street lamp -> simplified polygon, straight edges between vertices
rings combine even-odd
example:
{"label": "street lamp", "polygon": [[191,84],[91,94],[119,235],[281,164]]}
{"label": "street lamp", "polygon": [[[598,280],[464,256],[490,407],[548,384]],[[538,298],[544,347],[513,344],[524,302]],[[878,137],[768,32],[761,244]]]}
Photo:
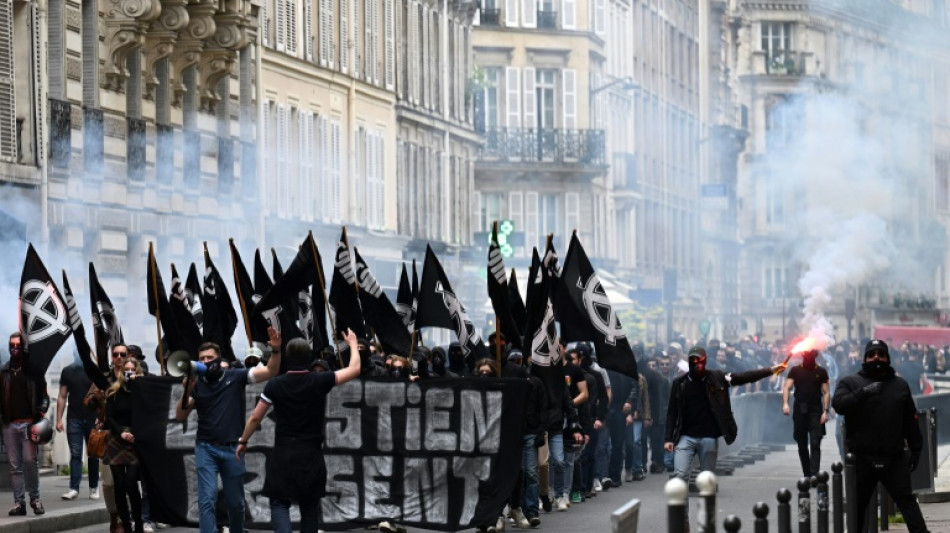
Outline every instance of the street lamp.
{"label": "street lamp", "polygon": [[[595,108],[594,101],[595,103],[594,96],[601,92],[618,86],[625,91],[638,89],[642,86],[633,80],[633,78],[628,76],[629,77],[618,78],[598,87],[594,88],[589,91],[589,109],[592,117],[597,116],[594,112]],[[595,121],[591,120],[591,124]]]}

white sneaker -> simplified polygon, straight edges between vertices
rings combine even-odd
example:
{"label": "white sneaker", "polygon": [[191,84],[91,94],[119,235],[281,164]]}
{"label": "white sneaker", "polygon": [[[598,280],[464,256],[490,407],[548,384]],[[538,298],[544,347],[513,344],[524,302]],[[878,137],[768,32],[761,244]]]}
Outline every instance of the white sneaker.
{"label": "white sneaker", "polygon": [[593,492],[602,492],[603,488],[601,483],[599,479],[594,479],[593,484]]}
{"label": "white sneaker", "polygon": [[507,522],[504,516],[499,516],[496,522],[495,529],[496,533],[502,532],[506,530]]}
{"label": "white sneaker", "polygon": [[380,532],[387,533],[396,533],[397,529],[395,524],[388,521],[383,521],[378,524],[378,528]]}
{"label": "white sneaker", "polygon": [[94,487],[96,488],[91,488],[89,494],[89,499],[96,500],[98,500],[100,496],[99,489],[98,487]]}
{"label": "white sneaker", "polygon": [[143,533],[154,533],[155,529],[154,524],[150,521],[145,521],[143,524]]}
{"label": "white sneaker", "polygon": [[557,511],[559,512],[563,512],[567,511],[569,506],[567,502],[567,498],[565,496],[561,496],[556,499]]}
{"label": "white sneaker", "polygon": [[634,479],[633,472],[630,470],[624,469],[623,476],[624,474],[624,481],[627,482],[632,482]]}
{"label": "white sneaker", "polygon": [[70,490],[63,494],[62,494],[61,498],[65,500],[73,500],[77,498],[79,494],[78,490],[74,490],[70,489]]}
{"label": "white sneaker", "polygon": [[527,519],[523,513],[521,508],[512,508],[509,512],[509,517],[514,521],[514,525],[519,528],[523,529],[527,529],[531,527],[530,523]]}

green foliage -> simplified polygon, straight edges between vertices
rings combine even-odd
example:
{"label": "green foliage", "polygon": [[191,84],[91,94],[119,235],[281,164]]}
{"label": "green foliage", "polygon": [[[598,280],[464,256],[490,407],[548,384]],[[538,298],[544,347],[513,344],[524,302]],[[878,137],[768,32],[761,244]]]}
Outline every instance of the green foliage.
{"label": "green foliage", "polygon": [[640,305],[635,302],[633,309],[626,309],[618,312],[618,317],[623,328],[629,340],[632,342],[637,339],[646,339],[649,328],[658,321],[662,320],[664,315],[664,311],[662,306],[655,306],[649,307]]}

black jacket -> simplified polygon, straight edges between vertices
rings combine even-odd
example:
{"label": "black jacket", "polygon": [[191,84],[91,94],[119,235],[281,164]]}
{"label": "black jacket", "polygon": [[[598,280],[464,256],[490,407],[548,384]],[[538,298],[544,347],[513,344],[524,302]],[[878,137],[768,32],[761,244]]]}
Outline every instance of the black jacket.
{"label": "black jacket", "polygon": [[[904,379],[895,375],[893,368],[888,367],[887,375],[880,379],[873,379],[863,371],[842,378],[837,385],[831,404],[837,413],[845,416],[845,441],[848,450],[857,454],[890,455],[903,453],[905,439],[912,453],[919,453],[923,446],[921,433],[917,421],[917,410],[908,385]],[[881,381],[881,391],[877,394],[866,394],[861,389],[876,381]]]}
{"label": "black jacket", "polygon": [[529,391],[525,408],[525,425],[524,429],[525,435],[535,435],[542,438],[546,428],[543,419],[544,415],[548,410],[548,396],[543,383],[538,377],[531,375],[528,378],[530,385]]}
{"label": "black jacket", "polygon": [[[726,443],[731,444],[735,441],[738,431],[737,425],[732,411],[729,390],[729,386],[738,386],[757,381],[771,375],[772,369],[768,367],[744,372],[727,374],[719,370],[706,370],[705,383],[710,406],[716,421]],[[665,442],[671,442],[676,443],[683,434],[683,419],[685,411],[685,384],[690,374],[684,374],[674,380],[671,386],[669,403],[667,413],[665,436]]]}
{"label": "black jacket", "polygon": [[[45,380],[38,380],[29,376],[25,369],[21,371],[27,376],[27,385],[28,397],[32,399],[32,417],[35,421],[44,416],[49,407],[50,400],[47,391],[47,385]],[[9,362],[0,370],[0,404],[0,416],[4,425],[9,424],[11,420],[11,382],[12,374]]]}

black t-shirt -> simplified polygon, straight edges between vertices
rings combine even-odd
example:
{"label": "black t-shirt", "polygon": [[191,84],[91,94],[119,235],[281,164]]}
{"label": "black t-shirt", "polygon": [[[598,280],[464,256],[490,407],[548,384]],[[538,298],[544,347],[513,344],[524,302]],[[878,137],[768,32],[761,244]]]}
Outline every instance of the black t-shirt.
{"label": "black t-shirt", "polygon": [[29,396],[28,378],[24,372],[11,373],[10,382],[10,421],[18,420],[33,419],[33,408],[32,403],[36,400]]}
{"label": "black t-shirt", "polygon": [[682,435],[697,438],[717,438],[723,435],[719,427],[709,401],[705,380],[694,380],[686,378],[685,383],[685,411],[683,417]]}
{"label": "black t-shirt", "polygon": [[[579,389],[578,384],[585,382],[585,373],[580,367],[570,363],[564,366],[565,379],[570,391],[571,399],[576,398],[579,393]],[[593,391],[588,390],[589,399]]]}
{"label": "black t-shirt", "polygon": [[81,365],[77,364],[73,364],[64,368],[61,373],[59,385],[67,387],[67,409],[65,414],[67,419],[80,419],[87,420],[94,419],[96,415],[92,410],[88,409],[83,405],[83,401],[92,384]]}
{"label": "black t-shirt", "polygon": [[249,377],[249,369],[225,369],[223,374],[213,385],[202,377],[198,379],[192,395],[195,400],[198,416],[197,440],[218,443],[236,442],[242,434],[245,422],[244,418],[245,410],[244,393]]}
{"label": "black t-shirt", "polygon": [[898,364],[896,370],[899,375],[904,378],[910,388],[912,395],[919,395],[922,393],[921,382],[921,375],[925,374],[925,369],[921,363],[917,361],[909,361],[909,360]]}
{"label": "black t-shirt", "polygon": [[794,402],[796,406],[796,410],[800,409],[799,405],[807,405],[810,410],[818,410],[822,409],[822,391],[821,393],[822,384],[829,383],[829,377],[825,368],[818,366],[812,369],[807,369],[800,365],[790,369],[787,378],[793,380],[794,384]]}
{"label": "black t-shirt", "polygon": [[319,445],[323,438],[324,418],[327,393],[336,385],[336,377],[334,372],[289,372],[273,379],[267,383],[261,396],[261,400],[273,406],[274,410],[276,443],[286,440],[311,441]]}

